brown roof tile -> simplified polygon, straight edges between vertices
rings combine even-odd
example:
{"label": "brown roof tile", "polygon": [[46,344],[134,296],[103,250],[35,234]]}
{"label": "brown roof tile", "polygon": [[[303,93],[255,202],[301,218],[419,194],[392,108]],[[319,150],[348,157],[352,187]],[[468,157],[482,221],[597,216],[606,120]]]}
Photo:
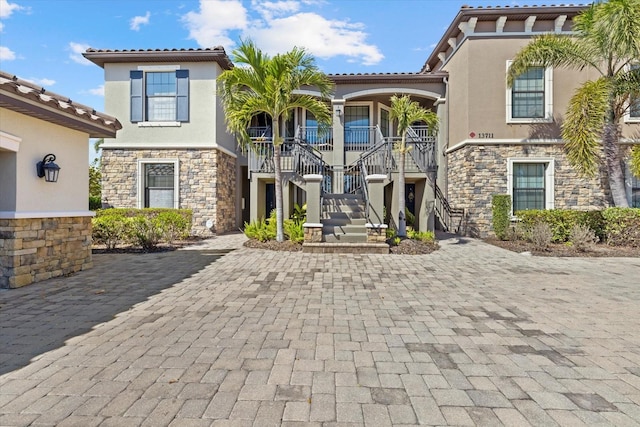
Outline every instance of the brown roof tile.
{"label": "brown roof tile", "polygon": [[15,111],[74,129],[89,133],[91,137],[115,137],[116,131],[123,127],[116,118],[97,111],[91,107],[74,102],[67,97],[48,91],[44,88],[27,81],[19,79],[14,75],[0,71],[0,106]]}
{"label": "brown roof tile", "polygon": [[212,48],[194,48],[136,49],[126,50],[96,49],[90,48],[82,55],[87,59],[101,67],[106,63],[145,62],[172,61],[205,62],[216,62],[224,69],[229,69],[233,68],[233,64],[222,46],[217,46]]}

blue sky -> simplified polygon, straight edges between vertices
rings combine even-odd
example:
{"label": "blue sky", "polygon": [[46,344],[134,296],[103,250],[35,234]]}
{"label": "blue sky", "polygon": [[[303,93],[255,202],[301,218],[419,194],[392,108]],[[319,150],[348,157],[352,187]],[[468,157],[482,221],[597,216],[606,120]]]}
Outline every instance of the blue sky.
{"label": "blue sky", "polygon": [[0,69],[104,112],[103,89],[103,70],[83,58],[81,53],[89,47],[100,49],[194,48],[223,45],[229,54],[241,38],[251,37],[262,49],[270,53],[285,52],[295,45],[304,47],[314,54],[321,69],[328,73],[417,72],[463,4],[474,6],[518,5],[516,1],[431,0],[152,0],[0,0]]}

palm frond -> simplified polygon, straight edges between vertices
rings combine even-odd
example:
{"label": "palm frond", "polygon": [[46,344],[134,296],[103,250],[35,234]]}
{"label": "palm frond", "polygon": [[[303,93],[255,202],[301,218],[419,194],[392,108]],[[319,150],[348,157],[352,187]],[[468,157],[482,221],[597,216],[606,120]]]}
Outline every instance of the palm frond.
{"label": "palm frond", "polygon": [[573,39],[568,36],[555,34],[543,34],[533,38],[531,42],[516,54],[509,68],[507,75],[507,83],[511,88],[516,78],[525,72],[532,66],[553,67],[561,67],[573,69],[581,69],[588,67],[599,69],[600,63],[594,49],[588,43],[582,43],[578,40]]}
{"label": "palm frond", "polygon": [[598,168],[598,157],[601,133],[606,121],[610,106],[611,82],[604,77],[594,81],[588,81],[576,90],[569,103],[565,120],[562,125],[562,136],[565,141],[565,150],[570,164],[582,175],[590,177],[594,176]]}

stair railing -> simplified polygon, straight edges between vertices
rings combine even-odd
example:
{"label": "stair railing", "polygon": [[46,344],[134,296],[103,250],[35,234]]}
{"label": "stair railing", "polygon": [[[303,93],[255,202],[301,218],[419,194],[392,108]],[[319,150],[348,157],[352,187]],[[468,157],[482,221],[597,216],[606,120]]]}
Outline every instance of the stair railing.
{"label": "stair railing", "polygon": [[435,184],[435,193],[436,197],[435,204],[435,212],[439,219],[441,224],[445,231],[449,232],[452,231],[456,234],[460,232],[465,213],[464,209],[460,208],[452,208],[446,198],[437,184]]}
{"label": "stair railing", "polygon": [[407,142],[412,148],[409,153],[419,170],[424,173],[433,172],[437,170],[436,152],[437,146],[436,136],[434,132],[426,126],[417,126],[413,127],[409,126],[407,133]]}

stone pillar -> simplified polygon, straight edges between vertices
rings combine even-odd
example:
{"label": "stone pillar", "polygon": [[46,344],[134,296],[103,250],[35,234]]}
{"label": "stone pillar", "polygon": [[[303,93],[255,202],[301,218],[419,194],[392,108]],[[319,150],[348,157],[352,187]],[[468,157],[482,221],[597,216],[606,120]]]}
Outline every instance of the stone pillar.
{"label": "stone pillar", "polygon": [[321,204],[321,187],[323,176],[318,174],[303,175],[303,177],[306,183],[307,201],[307,217],[306,221],[303,225],[304,229],[304,242],[322,242]]}

